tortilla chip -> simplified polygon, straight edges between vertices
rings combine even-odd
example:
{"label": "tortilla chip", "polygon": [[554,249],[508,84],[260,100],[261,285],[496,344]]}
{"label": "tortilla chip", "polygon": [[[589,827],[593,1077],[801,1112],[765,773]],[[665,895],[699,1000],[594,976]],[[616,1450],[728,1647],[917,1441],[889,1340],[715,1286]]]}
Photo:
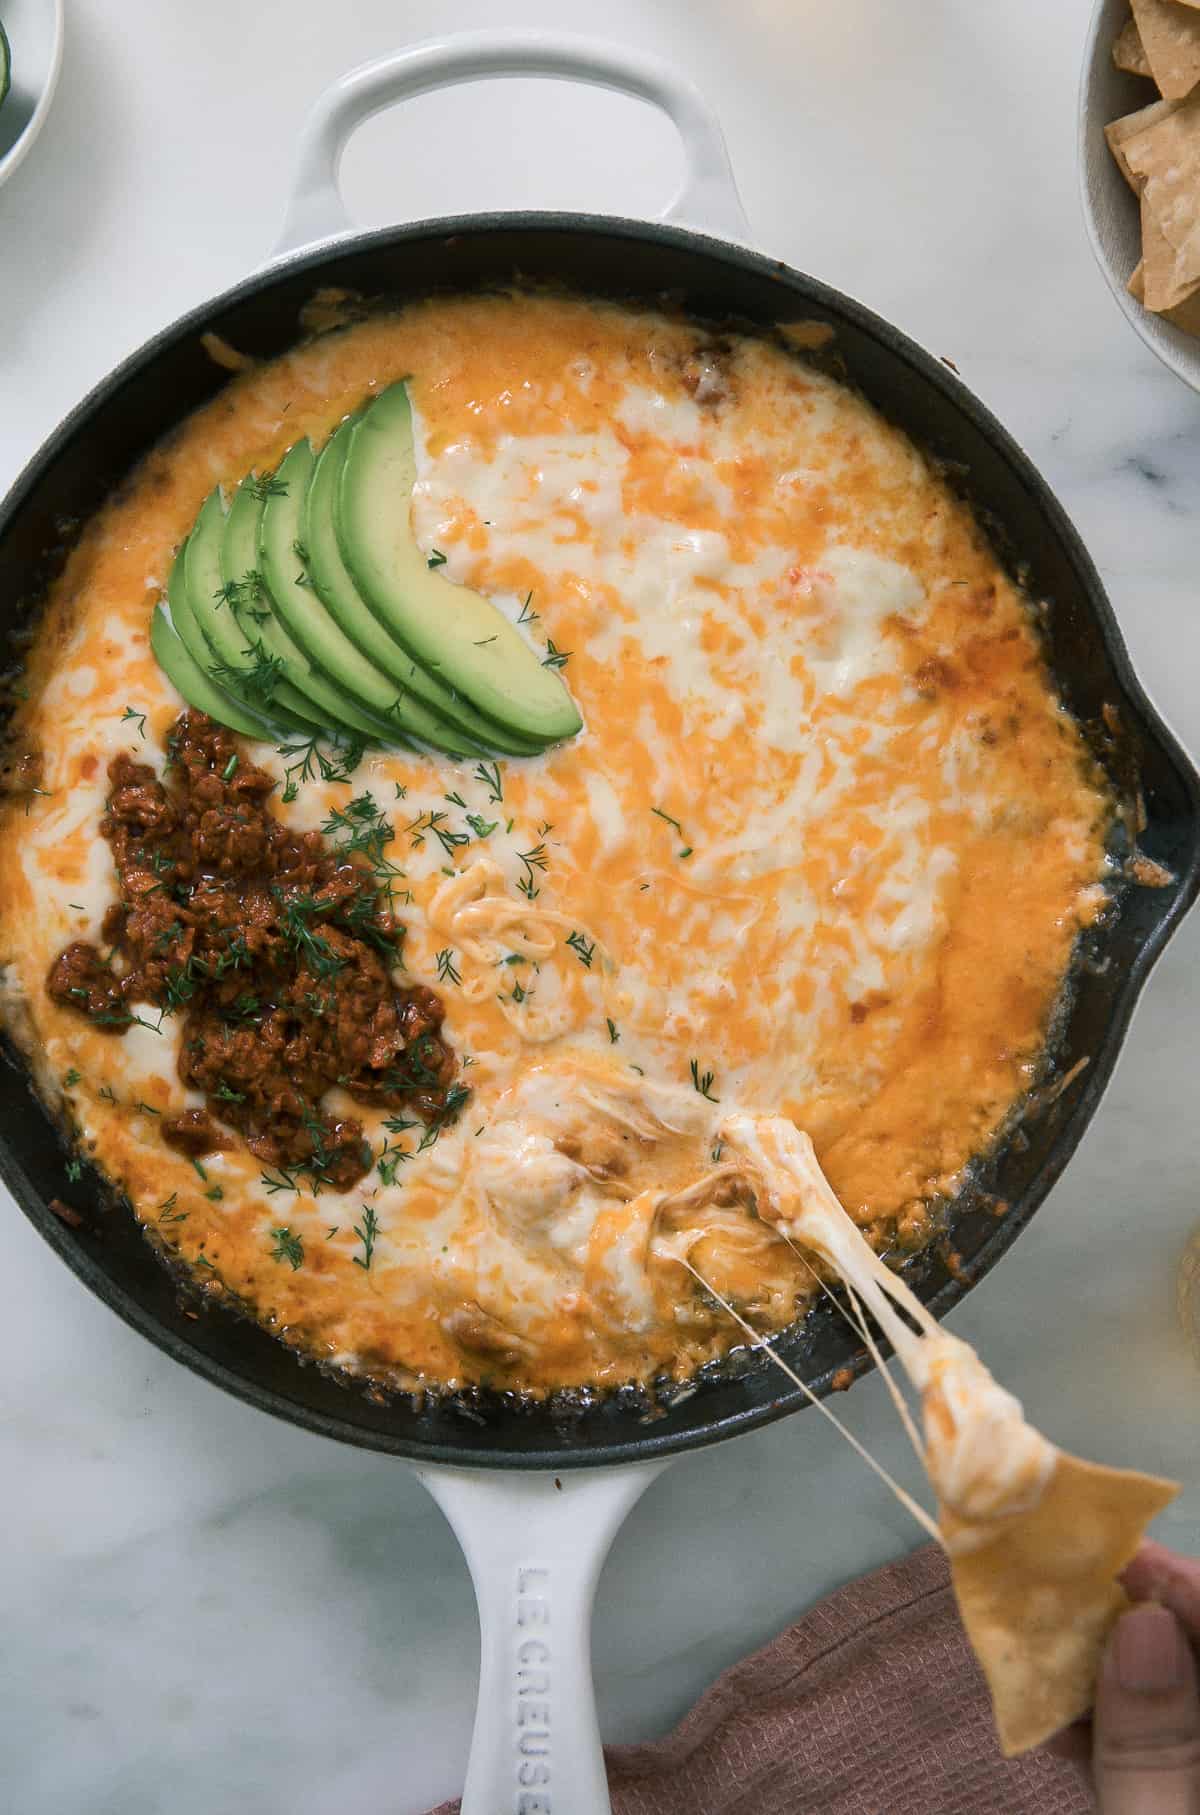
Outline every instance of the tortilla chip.
{"label": "tortilla chip", "polygon": [[[1200,338],[1200,284],[1180,303],[1172,307],[1158,311],[1161,316],[1184,332]],[[1128,281],[1127,290],[1138,302],[1145,303],[1145,261],[1139,261]]]}
{"label": "tortilla chip", "polygon": [[1200,278],[1192,282],[1182,282],[1179,277],[1179,256],[1166,239],[1144,194],[1141,203],[1141,226],[1142,232],[1144,305],[1153,312],[1164,313],[1188,300],[1200,283]]}
{"label": "tortilla chip", "polygon": [[1125,146],[1128,141],[1159,121],[1168,117],[1176,110],[1177,103],[1158,100],[1133,113],[1119,118],[1105,126],[1105,136],[1111,151],[1126,180],[1136,194],[1140,191],[1141,183],[1131,170],[1125,156]]}
{"label": "tortilla chip", "polygon": [[1086,1713],[1092,1704],[1102,1650],[1113,1623],[1131,1604],[1115,1578],[1134,1556],[1148,1523],[1175,1498],[1179,1486],[1158,1478],[1097,1465],[1060,1453],[1047,1487],[1033,1508],[984,1522],[966,1522],[947,1509],[939,1509],[959,1612],[991,1692],[1001,1748],[1007,1757],[1029,1750]]}
{"label": "tortilla chip", "polygon": [[1184,332],[1200,339],[1200,284],[1195,291],[1180,304],[1160,312],[1164,318]]}
{"label": "tortilla chip", "polygon": [[1132,176],[1141,183],[1143,197],[1160,229],[1176,252],[1175,281],[1181,288],[1200,278],[1200,93],[1140,131],[1122,140],[1122,152]]}
{"label": "tortilla chip", "polygon": [[1147,78],[1151,77],[1150,65],[1143,46],[1135,19],[1131,17],[1114,42],[1112,50],[1112,59],[1115,67],[1126,72]]}
{"label": "tortilla chip", "polygon": [[1151,73],[1164,98],[1175,100],[1183,99],[1200,81],[1200,18],[1195,10],[1182,7],[1173,0],[1131,0],[1133,15]]}

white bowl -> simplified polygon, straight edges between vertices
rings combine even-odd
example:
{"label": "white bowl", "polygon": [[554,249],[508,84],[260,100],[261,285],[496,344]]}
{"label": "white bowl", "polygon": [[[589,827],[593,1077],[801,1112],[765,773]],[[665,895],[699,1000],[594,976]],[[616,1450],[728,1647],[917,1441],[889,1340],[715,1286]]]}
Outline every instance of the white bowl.
{"label": "white bowl", "polygon": [[61,66],[64,32],[64,0],[0,0],[0,18],[11,46],[11,88],[0,110],[0,185],[13,174],[28,153],[42,128],[53,98]]}
{"label": "white bowl", "polygon": [[1115,69],[1111,55],[1113,42],[1130,14],[1128,0],[1097,0],[1089,29],[1079,93],[1078,146],[1082,200],[1086,226],[1095,257],[1122,312],[1146,345],[1190,387],[1200,392],[1200,341],[1142,307],[1128,292],[1126,285],[1141,255],[1139,205],[1107,147],[1104,125],[1157,99],[1158,91],[1150,81]]}

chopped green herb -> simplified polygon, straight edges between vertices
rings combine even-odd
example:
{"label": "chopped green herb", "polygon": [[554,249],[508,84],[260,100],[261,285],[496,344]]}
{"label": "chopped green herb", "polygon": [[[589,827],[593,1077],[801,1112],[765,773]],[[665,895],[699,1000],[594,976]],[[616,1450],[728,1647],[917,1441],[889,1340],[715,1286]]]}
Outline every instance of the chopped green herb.
{"label": "chopped green herb", "polygon": [[466,817],[468,824],[479,839],[485,838],[495,831],[499,822],[490,822],[484,819],[481,815],[468,813]]}
{"label": "chopped green herb", "polygon": [[224,1195],[222,1187],[218,1184],[213,1186],[203,1194],[209,1200],[215,1202],[221,1201]]}
{"label": "chopped green herb", "polygon": [[214,678],[224,683],[231,683],[235,690],[261,706],[269,707],[284,675],[284,663],[281,657],[270,654],[259,639],[249,644],[244,653],[252,659],[247,667],[222,663],[214,664],[212,671]]}
{"label": "chopped green herb", "polygon": [[548,639],[546,648],[547,652],[542,661],[542,665],[555,669],[561,669],[566,666],[570,658],[570,653],[558,650],[552,639]]}
{"label": "chopped green herb", "polygon": [[517,884],[518,888],[531,902],[540,892],[534,882],[534,871],[546,871],[548,863],[544,845],[540,843],[527,852],[518,852],[517,856],[524,869],[524,874]]}
{"label": "chopped green herb", "polygon": [[281,1167],[274,1173],[265,1170],[260,1176],[260,1181],[271,1195],[284,1191],[298,1192],[299,1188],[294,1177]]}
{"label": "chopped green herb", "polygon": [[159,1213],[156,1220],[161,1224],[176,1224],[188,1219],[188,1212],[177,1210],[178,1193],[172,1193],[158,1208]]}
{"label": "chopped green herb", "polygon": [[106,1085],[99,1090],[98,1095],[101,1100],[105,1100],[115,1105],[118,1102],[115,1093],[110,1086]]}
{"label": "chopped green herb", "polygon": [[454,954],[452,948],[445,948],[437,952],[435,961],[439,980],[457,985],[461,984],[462,978],[454,962]]}
{"label": "chopped green herb", "polygon": [[503,785],[498,763],[494,761],[490,763],[480,762],[473,772],[474,776],[489,789],[489,802],[498,803],[503,800]]}
{"label": "chopped green herb", "polygon": [[565,941],[566,945],[574,950],[581,963],[587,969],[591,968],[596,948],[595,941],[589,942],[581,932],[573,931]]}
{"label": "chopped green herb", "polygon": [[444,794],[444,797],[448,803],[459,807],[465,809],[467,804],[465,800],[457,792]]}
{"label": "chopped green herb", "polygon": [[[681,838],[685,836],[679,821],[659,808],[653,806],[650,811],[655,815],[674,828]],[[686,845],[677,852],[677,856],[681,859],[685,859],[693,854],[693,847]]]}
{"label": "chopped green herb", "polygon": [[354,1232],[362,1244],[364,1252],[362,1256],[354,1255],[354,1263],[366,1270],[370,1270],[375,1246],[380,1227],[376,1214],[372,1206],[363,1204],[363,1223],[354,1225]]}
{"label": "chopped green herb", "polygon": [[720,1099],[712,1094],[711,1087],[714,1080],[714,1073],[710,1070],[701,1074],[698,1061],[694,1057],[690,1062],[690,1073],[693,1086],[697,1092],[710,1101],[716,1103]]}
{"label": "chopped green herb", "polygon": [[434,547],[427,561],[427,566],[431,569],[436,569],[446,564],[447,560],[447,556],[441,551]]}
{"label": "chopped green herb", "polygon": [[83,1172],[82,1162],[75,1157],[67,1161],[65,1168],[66,1177],[72,1182],[78,1182]]}
{"label": "chopped green herb", "polygon": [[127,705],[122,714],[122,722],[135,722],[138,728],[139,736],[144,741],[146,733],[147,714]]}
{"label": "chopped green herb", "polygon": [[524,600],[520,614],[517,621],[520,624],[529,623],[535,621],[539,615],[531,609],[532,592],[530,591]]}
{"label": "chopped green herb", "polygon": [[328,1226],[325,1238],[326,1241],[330,1240],[338,1231],[339,1225]]}
{"label": "chopped green herb", "polygon": [[469,833],[453,831],[445,823],[448,817],[444,811],[437,810],[422,814],[408,824],[404,829],[410,836],[413,847],[419,849],[423,847],[427,833],[432,832],[438,839],[447,855],[452,855],[455,849],[471,842]]}
{"label": "chopped green herb", "polygon": [[64,1088],[71,1089],[80,1082],[82,1075],[78,1069],[72,1067],[65,1075],[63,1079]]}
{"label": "chopped green herb", "polygon": [[161,1111],[157,1108],[143,1101],[139,1100],[135,1107],[152,1116],[157,1117],[161,1115]]}
{"label": "chopped green herb", "polygon": [[408,1162],[413,1157],[407,1149],[393,1145],[386,1139],[377,1159],[377,1169],[382,1183],[387,1186],[392,1186],[396,1183],[397,1173],[400,1166]]}
{"label": "chopped green herb", "polygon": [[256,500],[265,502],[268,498],[287,495],[288,487],[287,483],[278,480],[273,472],[268,471],[262,474],[252,475],[243,482]]}
{"label": "chopped green herb", "polygon": [[239,759],[236,752],[231,755],[222,771],[222,780],[226,781],[230,781],[236,773],[238,766]]}
{"label": "chopped green herb", "polygon": [[304,1261],[303,1238],[294,1233],[289,1226],[274,1227],[270,1232],[273,1241],[272,1258],[277,1261],[287,1260],[293,1271],[299,1270]]}
{"label": "chopped green herb", "polygon": [[342,742],[326,740],[330,747],[329,755],[322,749],[319,737],[315,736],[305,743],[278,746],[278,754],[295,759],[286,768],[286,779],[281,798],[286,804],[296,798],[300,787],[317,777],[327,783],[348,783],[361,762],[366,750],[365,740],[351,738]]}
{"label": "chopped green herb", "polygon": [[[313,930],[311,921],[323,912],[331,912],[334,904],[319,902],[309,896],[297,896],[284,902],[280,922],[280,931],[310,972],[319,979],[330,979],[346,968],[346,961],[338,957],[324,935]],[[275,889],[276,896],[281,896],[282,891]]]}
{"label": "chopped green herb", "polygon": [[455,1083],[447,1092],[445,1101],[441,1109],[436,1112],[427,1124],[417,1150],[421,1152],[436,1143],[443,1129],[457,1118],[471,1095],[471,1088]]}
{"label": "chopped green herb", "polygon": [[617,1043],[620,1038],[619,1030],[611,1017],[606,1017],[606,1022],[610,1040],[610,1043]]}

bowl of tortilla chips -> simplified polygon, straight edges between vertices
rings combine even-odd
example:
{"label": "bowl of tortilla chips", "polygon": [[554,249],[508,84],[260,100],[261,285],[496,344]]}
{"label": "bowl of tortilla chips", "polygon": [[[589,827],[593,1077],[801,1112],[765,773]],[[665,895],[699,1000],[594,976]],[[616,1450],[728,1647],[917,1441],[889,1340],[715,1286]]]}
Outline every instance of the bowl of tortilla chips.
{"label": "bowl of tortilla chips", "polygon": [[1079,145],[1084,216],[1095,256],[1123,312],[1147,345],[1180,377],[1200,391],[1200,0],[1098,0],[1091,22],[1080,92]]}

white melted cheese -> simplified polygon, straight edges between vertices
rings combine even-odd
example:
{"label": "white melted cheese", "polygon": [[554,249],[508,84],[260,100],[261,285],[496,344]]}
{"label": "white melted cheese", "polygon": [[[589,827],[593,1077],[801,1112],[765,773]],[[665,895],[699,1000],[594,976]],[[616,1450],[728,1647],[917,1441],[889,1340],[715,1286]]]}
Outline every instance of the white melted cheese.
{"label": "white melted cheese", "polygon": [[[1027,1510],[1038,1502],[1054,1470],[1058,1451],[1026,1421],[1020,1403],[996,1383],[971,1346],[941,1330],[909,1289],[882,1262],[839,1203],[819,1167],[810,1138],[779,1117],[757,1117],[740,1110],[721,1123],[721,1139],[750,1162],[758,1184],[758,1215],[828,1261],[875,1316],[926,1405],[926,1466],[940,1502],[967,1523],[983,1522]],[[898,1315],[897,1306],[917,1325],[916,1331]],[[974,1534],[964,1534],[964,1543],[979,1541]]]}
{"label": "white melted cheese", "polygon": [[[446,577],[466,582],[471,565],[449,536],[464,500],[488,529],[490,555],[531,558],[547,574],[619,601],[593,645],[598,658],[617,663],[629,638],[648,659],[665,664],[673,693],[728,736],[742,723],[747,697],[762,703],[761,735],[779,750],[799,750],[810,729],[795,668],[796,628],[790,614],[778,608],[789,565],[786,550],[773,546],[749,563],[733,559],[727,537],[719,531],[689,530],[626,508],[622,492],[630,456],[611,430],[592,435],[504,438],[491,459],[481,460],[469,443],[455,443],[430,464],[414,489],[413,523],[424,546],[447,547]],[[794,582],[818,604],[813,635],[803,654],[806,668],[819,693],[843,698],[893,664],[887,620],[899,616],[920,617],[926,600],[911,571],[868,551],[836,545],[826,549],[817,568]],[[718,674],[702,643],[706,619],[718,618],[743,644],[733,681]],[[680,455],[679,469],[726,518],[736,518],[736,502],[705,461]],[[746,606],[762,608],[770,626],[764,636],[750,633]],[[696,406],[655,401],[657,416],[676,409],[690,417]],[[577,521],[586,525],[586,541],[574,534]]]}

